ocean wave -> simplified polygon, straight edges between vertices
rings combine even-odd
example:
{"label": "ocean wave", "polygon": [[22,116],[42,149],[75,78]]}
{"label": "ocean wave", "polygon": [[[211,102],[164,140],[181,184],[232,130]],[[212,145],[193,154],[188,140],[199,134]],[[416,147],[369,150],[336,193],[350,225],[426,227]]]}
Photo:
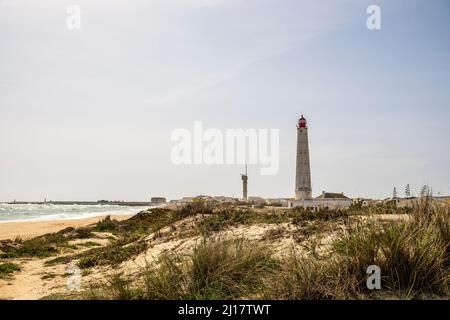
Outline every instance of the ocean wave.
{"label": "ocean wave", "polygon": [[113,215],[134,214],[144,209],[141,207],[133,207],[113,205],[66,205],[44,204],[4,204],[0,204],[0,223],[26,221],[44,221],[80,219],[106,215]]}

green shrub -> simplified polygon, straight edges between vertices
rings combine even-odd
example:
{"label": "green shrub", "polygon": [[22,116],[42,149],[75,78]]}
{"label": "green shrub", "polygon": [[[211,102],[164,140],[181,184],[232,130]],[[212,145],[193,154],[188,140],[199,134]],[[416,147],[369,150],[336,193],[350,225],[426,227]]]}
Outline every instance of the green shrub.
{"label": "green shrub", "polygon": [[92,232],[91,228],[85,227],[80,227],[75,230],[75,234],[73,237],[73,238],[80,239],[84,239],[92,237]]}
{"label": "green shrub", "polygon": [[21,271],[21,267],[13,263],[3,263],[1,264],[0,265],[0,279],[3,279],[9,277],[12,273],[16,272]]}
{"label": "green shrub", "polygon": [[[66,244],[68,243],[66,242],[59,241],[59,237],[52,234],[47,237],[41,237],[35,238],[28,240],[21,241],[17,247],[13,247],[9,248],[2,254],[1,253],[1,258],[8,258],[31,257],[36,257],[43,258],[48,257],[57,253],[58,252],[57,245]],[[56,243],[52,241],[57,240]]]}
{"label": "green shrub", "polygon": [[219,231],[229,227],[236,227],[240,225],[260,224],[279,224],[288,221],[289,217],[285,214],[263,212],[259,212],[246,208],[239,208],[231,207],[218,210],[196,224],[202,234],[206,234]]}
{"label": "green shrub", "polygon": [[202,233],[206,233],[210,232],[223,230],[226,227],[232,226],[236,226],[240,224],[246,224],[250,219],[250,215],[252,215],[252,211],[236,209],[227,209],[209,216],[198,223],[198,227]]}
{"label": "green shrub", "polygon": [[292,223],[296,224],[300,224],[306,221],[328,221],[348,218],[348,213],[344,210],[334,210],[322,209],[318,211],[310,210],[306,209],[302,207],[296,207],[289,210],[287,215],[292,219]]}
{"label": "green shrub", "polygon": [[108,215],[103,219],[97,223],[95,225],[93,228],[95,231],[104,232],[114,232],[118,231],[120,223],[119,222],[119,221],[111,219],[111,216]]}
{"label": "green shrub", "polygon": [[92,249],[86,253],[80,254],[81,258],[78,262],[78,266],[81,268],[90,268],[95,266],[104,265],[117,265],[123,262],[128,260],[146,250],[148,246],[145,241],[137,241],[123,245],[120,243],[115,243],[102,248]]}
{"label": "green shrub", "polygon": [[36,237],[31,239],[25,240],[18,238],[14,240],[15,246],[11,246],[5,249],[0,258],[34,257],[43,258],[51,256],[58,253],[61,247],[76,249],[77,247],[73,245],[69,245],[68,240],[82,238],[87,238],[91,236],[91,230],[88,228],[81,228],[75,229],[71,228],[67,228],[55,233],[51,233]]}

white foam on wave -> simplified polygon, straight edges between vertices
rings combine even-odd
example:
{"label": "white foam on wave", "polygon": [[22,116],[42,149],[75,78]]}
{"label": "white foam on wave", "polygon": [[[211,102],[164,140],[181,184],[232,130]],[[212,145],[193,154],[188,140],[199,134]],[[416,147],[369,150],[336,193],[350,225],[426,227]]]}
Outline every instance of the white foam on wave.
{"label": "white foam on wave", "polygon": [[148,207],[128,207],[113,205],[72,205],[32,204],[0,204],[0,223],[15,222],[38,221],[74,220],[109,215],[120,215],[135,214],[147,208]]}

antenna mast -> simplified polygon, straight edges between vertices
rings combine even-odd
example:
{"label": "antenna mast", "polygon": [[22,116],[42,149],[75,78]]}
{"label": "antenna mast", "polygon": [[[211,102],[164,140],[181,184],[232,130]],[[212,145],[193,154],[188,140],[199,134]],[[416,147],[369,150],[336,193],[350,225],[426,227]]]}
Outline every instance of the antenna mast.
{"label": "antenna mast", "polygon": [[248,178],[247,163],[245,166],[245,174],[241,174],[241,178],[243,183],[243,200],[246,201],[248,200],[248,188],[247,190],[248,182]]}

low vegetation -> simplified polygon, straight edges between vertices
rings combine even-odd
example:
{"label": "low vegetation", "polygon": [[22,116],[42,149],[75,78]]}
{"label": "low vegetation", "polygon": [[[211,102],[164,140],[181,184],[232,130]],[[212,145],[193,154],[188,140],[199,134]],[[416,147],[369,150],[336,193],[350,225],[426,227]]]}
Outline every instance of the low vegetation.
{"label": "low vegetation", "polygon": [[[423,197],[414,208],[396,208],[391,205],[364,206],[357,204],[346,210],[327,210],[313,211],[300,208],[289,209],[277,207],[253,208],[246,206],[211,204],[198,201],[180,208],[155,208],[144,211],[127,220],[117,221],[108,217],[88,228],[70,229],[27,240],[18,239],[1,248],[1,257],[7,259],[25,257],[48,257],[61,253],[66,254],[46,261],[46,265],[63,264],[75,261],[86,275],[96,272],[98,266],[109,266],[118,272],[103,281],[96,283],[76,297],[71,293],[70,298],[107,299],[340,299],[425,298],[429,297],[450,298],[450,231],[449,206],[433,202],[429,197]],[[164,250],[143,268],[130,274],[122,263],[132,260],[156,244],[188,238],[198,239],[195,246],[184,251]],[[260,225],[261,234],[253,240],[231,238],[221,237],[223,230]],[[376,264],[381,270],[381,290],[369,290],[366,285],[367,267]],[[99,236],[110,241],[104,246],[90,239]],[[78,252],[70,251],[70,240],[89,239],[75,242]],[[11,274],[13,266],[0,267],[0,273]],[[278,250],[280,243],[290,243],[291,249]],[[50,282],[54,275],[45,273],[42,277]],[[392,215],[390,219],[381,219],[381,215]],[[327,243],[321,243],[322,237],[328,237]],[[327,250],[316,251],[320,247]]]}
{"label": "low vegetation", "polygon": [[41,277],[42,280],[46,280],[53,279],[58,276],[57,274],[48,272],[45,272]]}
{"label": "low vegetation", "polygon": [[105,246],[101,247],[95,247],[86,251],[81,252],[74,254],[62,256],[46,261],[45,265],[52,265],[64,263],[66,264],[72,261],[76,260],[79,267],[83,269],[89,268],[97,266],[108,265],[115,266],[134,257],[147,249],[148,245],[145,241],[138,240],[135,237],[131,238],[123,238],[116,240]]}
{"label": "low vegetation", "polygon": [[137,255],[147,249],[148,245],[145,241],[138,241],[123,245],[112,244],[89,253],[90,254],[82,254],[82,255],[78,262],[78,266],[83,269],[103,265],[110,265],[114,266],[119,264],[122,262],[129,260]]}
{"label": "low vegetation", "polygon": [[287,217],[282,214],[268,213],[259,213],[251,209],[245,208],[235,208],[231,207],[221,209],[202,220],[197,225],[197,226],[201,233],[206,234],[223,230],[229,227],[236,227],[240,225],[245,225],[263,223],[271,224],[274,223],[280,223],[286,220]]}
{"label": "low vegetation", "polygon": [[[328,260],[300,257],[295,251],[282,261],[283,271],[275,276],[266,297],[278,299],[347,299],[375,297],[379,298],[384,296],[406,298],[449,297],[450,265],[450,224],[448,207],[433,204],[426,199],[411,212],[410,220],[405,221],[392,221],[384,224],[374,220],[359,223],[345,231],[333,244],[334,253]],[[369,291],[366,286],[367,274],[367,266],[375,265],[381,268],[381,291]]]}
{"label": "low vegetation", "polygon": [[[266,299],[298,300],[350,299],[363,296],[357,292],[362,280],[357,277],[348,270],[346,264],[342,265],[338,259],[334,259],[322,261],[312,256],[302,256],[293,249],[286,257],[281,260],[282,269],[272,277],[266,289],[261,296]],[[368,293],[362,287],[362,293]]]}
{"label": "low vegetation", "polygon": [[0,279],[4,279],[9,277],[15,272],[21,271],[21,267],[16,264],[12,263],[1,263],[0,266]]}
{"label": "low vegetation", "polygon": [[172,253],[162,255],[157,263],[147,266],[137,281],[133,284],[121,275],[115,275],[106,283],[101,286],[97,285],[89,291],[88,297],[95,299],[192,299],[198,300],[213,299],[236,299],[248,297],[259,292],[264,286],[264,279],[280,267],[278,263],[272,256],[272,252],[269,248],[241,240],[203,240],[195,247],[190,255],[182,257]]}
{"label": "low vegetation", "polygon": [[5,259],[10,258],[32,257],[45,258],[54,255],[60,252],[60,249],[67,248],[72,249],[76,249],[76,246],[69,244],[70,240],[91,238],[93,235],[90,228],[67,228],[57,232],[48,234],[25,240],[18,238],[4,246],[0,255],[0,257]]}
{"label": "low vegetation", "polygon": [[[230,208],[214,215],[209,215],[198,224],[205,235],[228,227],[259,222],[278,223],[289,221],[296,225],[308,225],[312,222],[322,223],[340,221],[346,223],[346,228],[331,244],[332,255],[319,256],[293,248],[287,253],[275,259],[270,241],[284,236],[286,231],[282,226],[269,229],[262,237],[262,242],[257,241],[204,239],[188,256],[179,256],[173,253],[161,255],[157,262],[147,266],[137,278],[127,278],[122,274],[116,275],[107,282],[88,292],[88,297],[94,299],[307,299],[358,299],[394,297],[406,298],[449,297],[450,265],[449,208],[425,200],[409,212],[408,219],[391,220],[383,223],[369,215],[367,219],[360,219],[355,223],[349,223],[349,212],[339,211],[307,212],[301,209],[289,210],[274,214],[265,213],[258,217],[255,212],[247,208],[235,210]],[[372,264],[381,268],[381,290],[370,291],[366,286],[367,268]]]}
{"label": "low vegetation", "polygon": [[343,257],[342,263],[346,265],[351,272],[362,278],[366,277],[366,268],[370,265],[376,265],[380,267],[383,273],[382,286],[389,290],[397,291],[401,294],[407,296],[424,293],[443,295],[449,295],[450,267],[450,224],[448,208],[427,203],[423,203],[412,212],[411,218],[405,222],[394,222],[384,225],[372,223],[358,225],[334,243],[335,250]]}

